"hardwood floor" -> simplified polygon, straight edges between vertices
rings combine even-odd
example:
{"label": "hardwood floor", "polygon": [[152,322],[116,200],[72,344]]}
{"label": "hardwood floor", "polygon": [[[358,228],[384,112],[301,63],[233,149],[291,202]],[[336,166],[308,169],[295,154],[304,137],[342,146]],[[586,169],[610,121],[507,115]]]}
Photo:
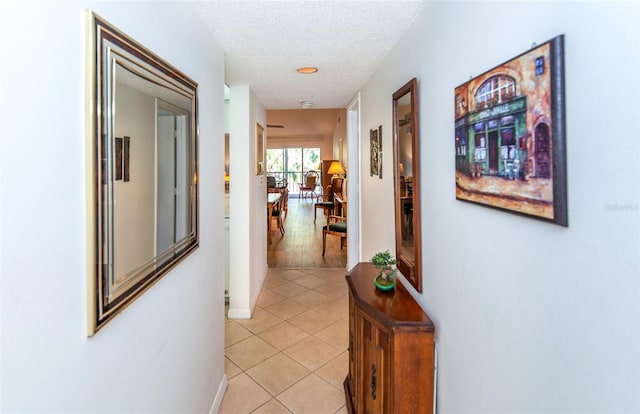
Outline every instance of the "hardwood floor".
{"label": "hardwood floor", "polygon": [[267,262],[269,268],[345,268],[347,261],[347,250],[346,245],[341,252],[339,237],[327,236],[327,244],[325,256],[322,256],[322,228],[326,223],[326,219],[321,209],[318,209],[316,223],[313,222],[314,210],[314,202],[308,198],[304,199],[290,198],[288,204],[288,214],[284,221],[285,233],[283,237],[277,229],[272,230],[272,244],[267,244]]}

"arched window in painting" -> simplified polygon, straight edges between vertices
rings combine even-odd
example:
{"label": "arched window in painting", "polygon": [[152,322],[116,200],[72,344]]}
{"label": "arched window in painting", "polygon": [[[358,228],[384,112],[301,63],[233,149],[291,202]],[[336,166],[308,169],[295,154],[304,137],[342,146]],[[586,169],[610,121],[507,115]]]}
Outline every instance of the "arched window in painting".
{"label": "arched window in painting", "polygon": [[551,146],[549,130],[549,126],[545,123],[540,123],[535,128],[535,134],[534,138],[535,142],[535,159],[536,163],[535,168],[535,175],[539,178],[551,178]]}
{"label": "arched window in painting", "polygon": [[496,75],[486,80],[477,90],[474,97],[474,101],[477,106],[483,107],[496,105],[506,101],[514,97],[515,95],[516,82],[512,77],[505,75]]}

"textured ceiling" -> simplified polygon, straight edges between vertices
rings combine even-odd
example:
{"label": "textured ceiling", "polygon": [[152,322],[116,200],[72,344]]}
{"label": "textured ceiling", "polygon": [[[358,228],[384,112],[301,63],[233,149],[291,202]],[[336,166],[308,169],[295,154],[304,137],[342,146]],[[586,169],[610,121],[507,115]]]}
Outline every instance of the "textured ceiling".
{"label": "textured ceiling", "polygon": [[[364,85],[423,8],[426,0],[211,0],[190,3],[205,22],[225,54],[226,82],[230,85],[248,85],[266,109],[300,109],[300,101],[311,101],[314,108],[343,108]],[[311,75],[301,75],[295,69],[302,66],[316,66],[320,71]]]}

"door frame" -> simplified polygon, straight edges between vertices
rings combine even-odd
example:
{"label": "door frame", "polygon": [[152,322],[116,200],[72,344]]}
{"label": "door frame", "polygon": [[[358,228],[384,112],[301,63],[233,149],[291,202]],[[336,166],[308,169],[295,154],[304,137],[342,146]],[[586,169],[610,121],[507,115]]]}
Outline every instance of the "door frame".
{"label": "door frame", "polygon": [[359,90],[346,107],[347,117],[347,150],[348,168],[347,191],[347,214],[349,225],[349,230],[347,234],[347,269],[351,269],[361,261],[361,242],[360,238],[361,218],[360,210],[361,200],[360,187],[361,189],[361,161],[360,157],[361,151],[361,93]]}

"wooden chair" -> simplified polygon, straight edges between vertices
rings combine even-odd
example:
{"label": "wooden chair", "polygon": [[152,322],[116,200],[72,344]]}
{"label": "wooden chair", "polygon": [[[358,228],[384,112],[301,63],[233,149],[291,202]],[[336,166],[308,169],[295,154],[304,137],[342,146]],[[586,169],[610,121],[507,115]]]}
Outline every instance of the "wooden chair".
{"label": "wooden chair", "polygon": [[310,170],[305,174],[303,183],[299,183],[299,189],[300,191],[299,198],[305,198],[305,194],[308,194],[310,198],[315,197],[315,189],[318,181],[319,176],[317,172],[318,171]]}
{"label": "wooden chair", "polygon": [[331,184],[326,187],[326,192],[318,196],[314,205],[314,224],[316,223],[317,209],[322,208],[325,215],[329,215],[333,214],[334,204],[333,193],[342,194],[344,179],[342,178],[336,178],[331,181]]}
{"label": "wooden chair", "polygon": [[281,186],[282,202],[282,206],[281,206],[284,213],[284,217],[286,218],[288,214],[288,196],[289,192],[287,187],[286,185],[286,181],[285,179],[285,184],[282,188]]}
{"label": "wooden chair", "polygon": [[343,250],[347,235],[346,204],[346,200],[342,199],[338,193],[334,193],[334,215],[329,215],[327,218],[327,225],[323,227],[323,247],[322,256],[325,256],[326,246],[326,236],[329,235],[340,237],[340,249]]}
{"label": "wooden chair", "polygon": [[273,185],[270,185],[272,181],[268,179],[272,177],[267,177],[268,180],[267,185],[267,193],[274,193],[279,192],[283,198],[282,207],[284,211],[285,219],[288,213],[288,196],[289,192],[288,187],[288,183],[286,179],[281,180],[276,182],[274,177]]}
{"label": "wooden chair", "polygon": [[[285,231],[284,227],[284,223],[283,216],[285,213],[285,208],[284,208],[286,201],[286,195],[283,193],[277,203],[273,207],[271,215],[270,220],[275,220],[278,228],[282,236],[284,236]],[[268,231],[271,231],[271,227],[270,225]]]}

